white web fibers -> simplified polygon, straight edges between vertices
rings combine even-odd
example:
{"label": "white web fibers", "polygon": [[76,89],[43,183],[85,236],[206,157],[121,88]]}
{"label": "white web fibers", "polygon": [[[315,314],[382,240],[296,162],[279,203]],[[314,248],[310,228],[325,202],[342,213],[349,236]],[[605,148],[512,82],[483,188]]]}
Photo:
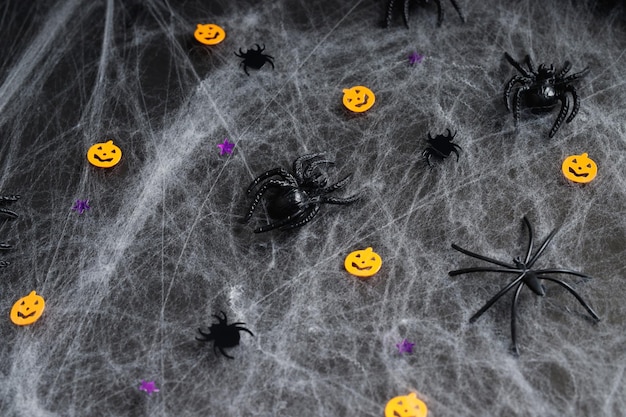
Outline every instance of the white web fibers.
{"label": "white web fibers", "polygon": [[[386,1],[173,2],[69,1],[29,4],[9,1],[0,12],[0,46],[5,58],[0,73],[1,193],[23,195],[12,207],[21,217],[2,223],[2,239],[16,246],[1,256],[12,264],[0,272],[0,416],[278,416],[381,416],[386,400],[415,390],[436,416],[592,415],[619,416],[625,407],[624,258],[626,250],[625,116],[626,29],[621,11],[573,1],[459,1],[469,22],[462,26],[449,1],[441,1],[447,16],[439,29],[433,2],[413,6],[408,31],[398,13],[389,29],[380,28]],[[336,164],[326,169],[331,182],[353,173],[353,181],[336,196],[363,195],[362,200],[350,206],[324,205],[315,220],[299,230],[253,235],[252,229],[268,221],[261,206],[247,225],[241,223],[251,201],[244,191],[254,177],[274,167],[290,168],[296,156],[322,151]],[[448,277],[450,270],[485,264],[452,250],[451,243],[506,262],[523,254],[528,238],[521,219],[526,214],[533,225],[537,245],[556,227],[560,230],[536,267],[573,269],[595,277],[591,280],[562,275],[603,318],[595,325],[568,291],[548,282],[543,299],[524,288],[518,306],[519,359],[509,354],[511,293],[503,297],[473,325],[468,318],[514,277],[485,273]],[[558,111],[538,117],[524,111],[517,131],[503,104],[503,86],[517,71],[502,57],[505,50],[520,61],[528,52],[539,65],[572,61],[572,73],[590,67],[589,75],[575,85],[582,101],[579,115],[550,139],[546,138]],[[220,310],[255,333],[242,333],[240,346],[228,350],[235,360],[213,355],[212,345],[195,341],[197,327],[210,325]],[[367,282],[350,276],[342,269],[346,253],[370,246],[383,257],[383,269]],[[17,328],[7,318],[13,302],[34,289],[46,299],[46,312],[35,325]],[[584,187],[568,183],[559,171],[564,157],[585,152],[599,164],[598,179]],[[427,166],[421,156],[428,134],[441,134],[449,127],[462,154]],[[88,165],[84,154],[92,144],[112,139],[125,153],[120,165],[106,172]],[[340,105],[343,88],[365,84],[376,93],[376,105],[364,114],[350,114]],[[263,43],[276,64],[245,75],[234,52],[251,48]],[[223,25],[227,40],[207,51],[190,38],[197,22]],[[413,354],[400,356],[394,346],[404,338],[416,343]],[[154,380],[161,392],[148,396],[137,389],[141,380]],[[220,155],[216,145],[226,138],[236,144],[233,155]],[[81,215],[70,210],[76,199],[88,199],[92,209]],[[425,56],[423,63],[409,66],[407,57],[414,50]]]}

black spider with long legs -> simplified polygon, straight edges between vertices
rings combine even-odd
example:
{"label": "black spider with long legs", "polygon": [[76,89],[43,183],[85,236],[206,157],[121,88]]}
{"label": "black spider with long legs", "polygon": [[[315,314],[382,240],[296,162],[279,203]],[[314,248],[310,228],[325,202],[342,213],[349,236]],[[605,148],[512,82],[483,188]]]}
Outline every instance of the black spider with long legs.
{"label": "black spider with long legs", "polygon": [[[395,4],[395,0],[388,0],[387,9],[385,18],[384,27],[388,27],[390,25],[392,18]],[[403,17],[405,25],[408,29],[409,25],[408,21],[409,19],[409,7],[411,0],[403,0]],[[433,0],[437,7],[438,15],[437,26],[441,26],[443,21],[444,15],[444,11],[441,5],[441,0]],[[462,13],[461,9],[456,0],[450,0],[450,1],[457,12],[462,22],[465,23],[465,18]],[[429,0],[424,0],[427,2]]]}
{"label": "black spider with long legs", "polygon": [[518,299],[522,288],[525,284],[534,293],[539,296],[545,296],[545,289],[541,281],[546,280],[560,285],[576,298],[594,320],[599,321],[600,319],[594,311],[570,285],[558,279],[547,275],[560,274],[572,275],[588,279],[592,278],[577,271],[556,268],[544,269],[533,269],[534,264],[538,260],[550,243],[558,230],[553,230],[533,255],[534,236],[530,222],[525,216],[523,220],[528,230],[529,236],[528,244],[524,260],[519,257],[514,258],[512,264],[493,259],[467,250],[452,243],[452,248],[468,256],[494,264],[501,267],[473,267],[450,271],[448,275],[453,276],[467,273],[482,272],[495,272],[518,275],[515,279],[504,287],[470,318],[470,323],[474,322],[485,312],[501,297],[511,290],[515,288],[511,310],[511,323],[512,351],[515,355],[519,355],[519,350],[517,344],[516,321],[516,311]]}
{"label": "black spider with long legs", "polygon": [[[522,100],[535,113],[549,112],[561,101],[561,109],[549,133],[550,139],[554,136],[564,121],[569,124],[578,113],[580,106],[580,101],[576,90],[572,83],[586,75],[589,70],[588,66],[579,72],[566,76],[571,68],[571,63],[566,61],[560,70],[556,71],[553,65],[548,66],[541,64],[536,70],[529,55],[525,56],[524,62],[528,68],[527,69],[505,52],[505,59],[522,74],[512,77],[506,85],[504,91],[504,99],[507,110],[511,112],[510,95],[515,85],[520,85],[514,93],[513,106],[514,122],[517,127],[520,116]],[[571,113],[567,116],[570,107],[568,95],[573,98],[573,107]]]}
{"label": "black spider with long legs", "polygon": [[[275,229],[287,230],[302,226],[314,218],[319,211],[322,204],[347,205],[360,199],[358,195],[341,198],[326,195],[342,188],[350,181],[351,174],[334,184],[328,186],[328,177],[319,169],[323,165],[333,164],[333,162],[325,159],[320,159],[324,154],[309,154],[298,157],[293,163],[293,175],[283,168],[277,168],[267,171],[256,178],[247,189],[247,194],[251,193],[256,186],[262,183],[255,195],[244,221],[250,219],[261,200],[267,193],[266,206],[269,217],[276,221],[257,228],[253,232],[260,233]],[[282,179],[269,179],[275,176]]]}

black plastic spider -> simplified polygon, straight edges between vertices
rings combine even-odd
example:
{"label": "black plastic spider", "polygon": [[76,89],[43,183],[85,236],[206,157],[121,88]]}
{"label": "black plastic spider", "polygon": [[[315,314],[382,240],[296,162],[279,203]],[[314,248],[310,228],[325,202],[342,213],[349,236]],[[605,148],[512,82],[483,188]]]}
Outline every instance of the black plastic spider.
{"label": "black plastic spider", "polygon": [[438,135],[433,139],[428,132],[428,141],[429,145],[422,154],[430,167],[430,158],[433,156],[442,159],[449,157],[451,153],[456,154],[458,162],[459,156],[457,149],[462,149],[460,146],[452,142],[452,141],[456,134],[452,135],[449,129],[447,129],[447,135]]}
{"label": "black plastic spider", "polygon": [[[293,163],[293,175],[283,168],[277,168],[267,171],[256,178],[247,189],[248,194],[260,183],[264,182],[257,192],[244,221],[249,220],[264,194],[268,191],[267,204],[268,216],[276,221],[255,229],[254,233],[260,233],[278,228],[282,230],[286,230],[302,226],[312,220],[318,212],[322,204],[335,204],[342,205],[349,204],[359,199],[357,195],[344,198],[330,197],[326,195],[342,188],[349,182],[351,174],[334,184],[327,187],[328,179],[319,169],[322,164],[334,164],[330,161],[325,159],[315,159],[324,155],[320,153],[300,156]],[[267,179],[273,176],[278,176],[282,179]]]}
{"label": "black plastic spider", "polygon": [[[18,214],[13,211],[7,209],[0,206],[0,216],[9,219],[14,219],[18,217]],[[9,195],[7,196],[0,196],[0,203],[1,205],[5,204],[9,204],[18,200],[21,197],[18,195]],[[12,245],[5,243],[0,243],[0,250],[8,250],[12,248]],[[6,261],[0,261],[0,267],[7,267],[10,263]]]}
{"label": "black plastic spider", "polygon": [[[387,10],[386,15],[384,26],[385,28],[390,25],[395,4],[395,0],[388,0]],[[405,25],[408,29],[409,25],[408,21],[409,17],[409,10],[410,0],[403,0],[403,17]],[[437,25],[441,26],[443,21],[444,15],[444,11],[441,5],[440,0],[434,0],[438,10],[438,16]],[[461,9],[456,0],[450,0],[453,6],[457,12],[462,22],[465,23],[465,18],[462,13]],[[429,0],[424,0],[427,2]]]}
{"label": "black plastic spider", "polygon": [[266,49],[264,44],[262,48],[259,44],[255,44],[256,49],[249,49],[244,53],[240,47],[238,55],[235,51],[235,55],[243,59],[243,61],[239,64],[244,66],[245,73],[249,76],[247,68],[250,67],[258,70],[267,62],[271,63],[272,69],[274,69],[273,57],[262,53]]}
{"label": "black plastic spider", "polygon": [[528,219],[524,216],[523,220],[527,227],[529,234],[529,239],[524,261],[519,257],[513,258],[513,265],[471,252],[452,243],[452,248],[469,256],[503,267],[504,268],[488,267],[475,267],[456,270],[448,272],[450,276],[476,272],[499,272],[519,275],[504,287],[470,318],[470,323],[474,322],[500,298],[511,289],[516,288],[511,309],[511,319],[512,351],[515,355],[519,355],[516,338],[516,308],[519,295],[524,284],[537,295],[545,296],[545,289],[540,280],[553,282],[563,287],[573,295],[588,312],[592,318],[599,321],[599,317],[593,310],[571,286],[558,279],[547,276],[545,274],[567,274],[590,279],[587,275],[575,271],[564,269],[532,269],[535,263],[550,243],[557,231],[556,229],[552,231],[534,255],[532,254],[534,242],[533,231]]}
{"label": "black plastic spider", "polygon": [[199,327],[198,331],[202,336],[202,338],[195,337],[198,340],[204,342],[213,341],[213,346],[214,352],[217,348],[226,358],[233,359],[235,358],[225,353],[223,349],[233,347],[238,345],[240,340],[240,331],[244,331],[254,336],[254,335],[249,329],[239,326],[246,324],[242,322],[239,322],[228,324],[226,314],[221,310],[222,318],[217,315],[213,315],[219,322],[211,325],[208,333],[203,332]]}
{"label": "black plastic spider", "polygon": [[535,113],[550,112],[561,100],[561,109],[549,133],[550,139],[554,136],[565,119],[569,109],[569,101],[566,93],[571,93],[575,105],[565,122],[570,123],[578,113],[580,104],[576,90],[570,83],[585,76],[590,71],[588,67],[577,73],[566,76],[571,68],[571,63],[566,60],[561,70],[556,71],[553,65],[547,67],[542,63],[536,71],[530,56],[526,55],[524,62],[528,66],[528,71],[518,62],[505,52],[505,59],[523,75],[517,75],[511,78],[504,88],[504,99],[507,110],[511,111],[509,97],[511,91],[516,84],[521,84],[520,88],[516,90],[513,104],[515,126],[517,126],[520,115],[522,96],[526,105]]}

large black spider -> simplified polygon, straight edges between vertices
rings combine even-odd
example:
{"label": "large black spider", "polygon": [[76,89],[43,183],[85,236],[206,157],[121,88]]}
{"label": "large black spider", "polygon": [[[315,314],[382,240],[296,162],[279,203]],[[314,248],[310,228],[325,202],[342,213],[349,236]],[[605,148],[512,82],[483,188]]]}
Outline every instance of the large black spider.
{"label": "large black spider", "polygon": [[222,318],[217,315],[213,315],[219,322],[211,325],[208,333],[204,332],[199,327],[198,331],[202,336],[202,338],[195,337],[198,340],[204,342],[213,341],[213,345],[214,353],[217,348],[226,358],[233,359],[235,358],[225,353],[223,349],[233,347],[238,345],[240,340],[240,331],[244,331],[254,336],[254,335],[249,329],[239,326],[246,324],[242,322],[239,322],[228,324],[226,314],[221,310]]}
{"label": "large black spider", "polygon": [[542,63],[536,71],[530,57],[527,54],[524,61],[529,70],[527,70],[518,62],[505,52],[505,59],[522,74],[511,78],[504,88],[504,99],[507,110],[511,112],[509,95],[516,84],[522,84],[515,92],[513,107],[515,125],[517,126],[520,115],[522,96],[525,103],[534,113],[550,112],[561,100],[561,109],[549,133],[550,139],[554,136],[565,119],[569,109],[568,92],[572,96],[574,103],[573,109],[565,122],[570,123],[578,113],[580,104],[576,90],[570,83],[585,76],[589,70],[588,66],[578,73],[565,76],[571,70],[571,63],[566,60],[561,69],[557,72],[552,64],[549,68]]}
{"label": "large black spider", "polygon": [[[384,27],[388,27],[391,22],[394,8],[395,4],[395,0],[388,0],[386,16],[385,20]],[[405,25],[408,29],[409,25],[408,21],[409,17],[409,10],[410,0],[403,0],[403,17]],[[444,11],[441,5],[440,0],[434,0],[438,10],[438,16],[437,25],[441,26],[443,21],[444,15]],[[465,23],[465,18],[462,13],[461,9],[456,0],[450,0],[453,6],[457,12],[462,22]],[[427,2],[429,0],[424,0]]]}
{"label": "large black spider", "polygon": [[519,257],[513,258],[513,264],[504,262],[471,252],[452,243],[452,248],[469,256],[503,267],[504,268],[488,267],[475,267],[456,270],[448,272],[450,276],[476,272],[499,272],[519,275],[504,287],[470,318],[470,323],[474,322],[485,312],[501,297],[515,287],[515,292],[511,309],[511,319],[512,351],[515,355],[519,355],[516,338],[516,307],[521,290],[524,284],[535,294],[541,296],[545,296],[545,289],[540,280],[553,282],[563,287],[573,295],[588,312],[592,318],[599,321],[599,317],[594,311],[572,287],[561,280],[547,276],[546,274],[567,274],[589,279],[592,278],[582,273],[566,269],[532,269],[535,263],[550,243],[557,231],[556,229],[551,232],[535,254],[532,254],[534,242],[533,231],[528,219],[524,216],[523,220],[528,229],[529,239],[524,261]]}
{"label": "large black spider", "polygon": [[[0,196],[0,205],[9,204],[18,200],[21,197],[18,195],[9,195],[7,196]],[[14,219],[18,217],[18,214],[11,210],[1,207],[0,208],[0,216],[9,219]],[[0,250],[8,250],[12,248],[12,245],[5,243],[0,243]],[[0,267],[7,267],[10,263],[6,261],[0,261]]]}
{"label": "large black spider", "polygon": [[267,62],[271,63],[272,69],[274,69],[273,57],[262,53],[266,49],[264,44],[262,48],[259,44],[255,44],[256,49],[249,49],[244,53],[240,47],[238,55],[235,51],[235,55],[243,59],[243,61],[239,64],[244,66],[244,72],[249,76],[247,68],[250,67],[258,70]]}
{"label": "large black spider", "polygon": [[[342,188],[349,182],[351,175],[347,176],[333,185],[328,185],[328,179],[319,169],[322,164],[334,164],[330,161],[325,159],[316,159],[324,155],[320,153],[300,156],[293,163],[293,174],[282,168],[277,168],[267,171],[256,178],[247,189],[248,194],[260,183],[264,182],[256,193],[254,199],[246,216],[245,221],[249,220],[262,197],[268,192],[267,203],[266,207],[270,218],[276,221],[254,229],[255,234],[278,228],[284,230],[300,227],[313,219],[318,212],[322,204],[335,204],[342,205],[349,204],[359,199],[357,195],[344,198],[330,197],[326,195]],[[273,176],[277,176],[282,179],[267,179]]]}
{"label": "large black spider", "polygon": [[438,135],[434,138],[431,137],[430,132],[428,134],[428,142],[429,146],[421,153],[430,167],[430,160],[432,156],[442,159],[449,157],[451,153],[456,154],[458,162],[459,156],[457,149],[461,149],[460,146],[452,142],[452,141],[456,134],[452,135],[449,129],[447,129],[447,135]]}

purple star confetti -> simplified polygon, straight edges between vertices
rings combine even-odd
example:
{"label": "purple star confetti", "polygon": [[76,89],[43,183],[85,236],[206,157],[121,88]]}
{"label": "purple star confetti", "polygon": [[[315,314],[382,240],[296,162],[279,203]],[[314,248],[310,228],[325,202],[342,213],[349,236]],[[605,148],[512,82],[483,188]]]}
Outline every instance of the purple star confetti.
{"label": "purple star confetti", "polygon": [[90,207],[88,204],[89,200],[83,200],[77,199],[72,209],[73,211],[77,211],[79,214],[83,214],[83,212],[90,209]]}
{"label": "purple star confetti", "polygon": [[144,391],[149,395],[150,395],[154,392],[159,392],[159,390],[156,386],[154,381],[148,381],[142,380],[139,390]]}
{"label": "purple star confetti", "polygon": [[421,63],[424,57],[424,56],[414,51],[409,56],[409,61],[410,65],[414,65],[416,63]]}
{"label": "purple star confetti", "polygon": [[416,344],[410,342],[405,339],[400,343],[396,344],[397,349],[400,354],[405,353],[413,353],[413,346]]}
{"label": "purple star confetti", "polygon": [[217,145],[220,149],[220,155],[224,155],[225,153],[230,154],[232,153],[234,147],[234,143],[230,143],[226,138],[223,143]]}

